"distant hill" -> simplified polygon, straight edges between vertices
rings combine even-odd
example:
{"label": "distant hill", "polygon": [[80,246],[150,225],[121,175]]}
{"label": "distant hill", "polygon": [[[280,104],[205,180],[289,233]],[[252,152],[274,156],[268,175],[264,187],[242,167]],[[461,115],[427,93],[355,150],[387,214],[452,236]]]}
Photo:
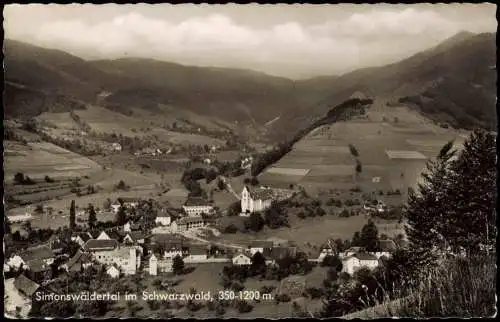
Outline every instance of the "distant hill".
{"label": "distant hill", "polygon": [[318,115],[322,115],[330,108],[349,98],[356,92],[360,92],[369,97],[385,97],[406,102],[417,102],[411,105],[435,120],[447,122],[457,127],[469,128],[479,126],[490,128],[496,126],[496,72],[491,67],[496,65],[496,33],[475,34],[463,32],[448,39],[437,46],[396,63],[380,67],[361,69],[341,76],[314,78],[297,83],[297,92],[306,94],[314,90],[316,96],[321,98],[314,103],[301,105],[294,113],[280,119],[281,124],[275,124],[274,129],[282,135],[289,130],[285,124],[308,124]]}
{"label": "distant hill", "polygon": [[[6,91],[7,105],[4,113],[7,117],[19,115],[37,115],[52,108],[54,97],[60,102],[82,102],[99,105],[124,114],[131,114],[133,110],[143,109],[153,113],[162,113],[161,106],[168,105],[202,115],[219,118],[228,122],[249,125],[259,128],[274,119],[273,126],[266,130],[268,138],[281,140],[291,134],[298,127],[307,127],[333,107],[352,97],[384,97],[407,104],[439,122],[445,122],[457,127],[491,127],[495,125],[496,72],[489,67],[496,65],[496,34],[483,34],[459,33],[437,46],[396,63],[380,67],[365,68],[340,76],[324,76],[296,81],[247,70],[187,66],[149,59],[129,58],[113,60],[87,61],[59,50],[47,49],[11,40],[5,40],[5,78],[9,85]],[[74,108],[61,103],[58,109]],[[98,95],[106,91],[108,96]]]}

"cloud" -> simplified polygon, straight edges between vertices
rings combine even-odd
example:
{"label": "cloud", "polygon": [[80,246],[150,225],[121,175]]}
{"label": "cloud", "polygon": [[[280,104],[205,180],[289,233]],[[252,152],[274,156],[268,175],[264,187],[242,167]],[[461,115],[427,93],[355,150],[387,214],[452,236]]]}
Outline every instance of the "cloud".
{"label": "cloud", "polygon": [[281,22],[265,29],[240,24],[229,16],[221,14],[188,17],[180,22],[157,17],[150,17],[134,11],[95,22],[79,19],[49,19],[19,24],[20,15],[9,12],[5,16],[6,34],[8,38],[28,40],[38,45],[62,49],[84,57],[115,58],[126,55],[169,60],[182,63],[258,69],[271,73],[294,77],[343,72],[364,66],[388,63],[427,48],[464,29],[477,32],[492,31],[496,25],[494,14],[488,19],[481,18],[476,21],[448,18],[435,11],[404,6],[391,10],[382,8],[347,14],[343,18],[309,25],[295,21]]}

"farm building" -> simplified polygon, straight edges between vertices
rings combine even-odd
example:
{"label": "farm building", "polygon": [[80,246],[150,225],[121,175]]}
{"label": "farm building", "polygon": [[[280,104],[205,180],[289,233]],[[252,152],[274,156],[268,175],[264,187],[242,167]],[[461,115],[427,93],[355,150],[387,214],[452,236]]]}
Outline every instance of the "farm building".
{"label": "farm building", "polygon": [[252,190],[247,186],[245,186],[241,194],[241,204],[242,214],[250,214],[250,213],[262,211],[270,207],[273,199],[273,193],[272,189],[266,188],[260,188]]}
{"label": "farm building", "polygon": [[73,233],[71,237],[71,241],[78,243],[82,248],[86,242],[91,239],[92,239],[92,235],[90,233],[86,232],[83,232],[79,233]]}
{"label": "farm building", "polygon": [[127,233],[127,232],[131,232],[140,230],[140,228],[141,228],[139,224],[136,224],[130,221],[123,226],[123,231]]}
{"label": "farm building", "polygon": [[172,225],[171,225],[174,231],[186,231],[190,229],[197,228],[201,228],[205,226],[205,220],[200,216],[198,217],[185,217],[173,222]]}
{"label": "farm building", "polygon": [[214,208],[212,204],[206,200],[202,198],[196,197],[190,197],[183,206],[183,209],[185,213],[189,216],[195,217],[197,216],[201,216],[202,213],[208,214],[212,214],[214,212]]}
{"label": "farm building", "polygon": [[29,248],[23,251],[19,255],[15,255],[10,258],[7,263],[11,268],[19,269],[22,265],[25,268],[30,268],[34,265],[38,267],[37,262],[41,261],[46,265],[50,265],[54,262],[55,256],[54,252],[47,246],[39,246],[37,247]]}
{"label": "farm building", "polygon": [[145,237],[143,232],[139,231],[131,231],[133,232],[128,232],[123,239],[124,244],[125,243],[138,244],[144,244],[145,242]]}
{"label": "farm building", "polygon": [[173,259],[171,258],[163,258],[159,255],[152,254],[149,260],[149,274],[152,275],[158,275],[158,273],[168,272],[172,272],[173,270]]}
{"label": "farm building", "polygon": [[130,275],[135,274],[137,270],[140,266],[140,260],[141,258],[140,253],[136,247],[119,247],[119,246],[112,248],[111,241],[105,240],[101,240],[97,242],[103,245],[95,245],[91,248],[91,252],[93,259],[102,264],[109,265],[117,264],[123,270],[125,274]]}
{"label": "farm building", "polygon": [[237,266],[246,265],[250,265],[251,263],[251,258],[248,256],[242,253],[239,253],[232,257],[232,261],[233,265],[239,265]]}
{"label": "farm building", "polygon": [[156,220],[155,218],[155,223],[161,225],[165,226],[169,226],[171,224],[171,220],[172,218],[170,213],[166,210],[160,210],[157,215]]}
{"label": "farm building", "polygon": [[378,267],[379,263],[378,259],[375,255],[364,252],[359,252],[353,255],[343,258],[342,263],[343,266],[342,271],[347,273],[351,275],[360,269],[364,267],[371,269]]}
{"label": "farm building", "polygon": [[85,251],[90,252],[108,251],[113,250],[117,248],[119,244],[117,240],[111,239],[92,239],[87,241],[83,247]]}
{"label": "farm building", "polygon": [[273,247],[274,243],[271,241],[254,241],[250,243],[249,250],[252,256],[256,253],[259,252],[263,255],[266,251],[270,251]]}
{"label": "farm building", "polygon": [[78,250],[76,254],[66,263],[59,267],[69,272],[71,271],[76,272],[80,272],[82,268],[83,269],[84,269],[92,265],[92,258],[86,253],[81,252],[83,251]]}
{"label": "farm building", "polygon": [[187,257],[185,258],[189,261],[203,261],[207,260],[207,250],[205,246],[203,245],[194,245],[190,247],[189,248],[189,253]]}
{"label": "farm building", "polygon": [[19,275],[14,281],[14,285],[17,290],[23,295],[29,298],[31,298],[40,287],[40,285],[31,280],[25,276],[23,275]]}

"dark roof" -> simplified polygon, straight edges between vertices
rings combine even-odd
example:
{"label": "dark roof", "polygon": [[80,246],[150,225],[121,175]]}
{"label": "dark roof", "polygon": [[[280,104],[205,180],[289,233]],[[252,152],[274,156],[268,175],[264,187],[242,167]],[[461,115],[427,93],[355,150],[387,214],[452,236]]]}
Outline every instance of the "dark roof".
{"label": "dark roof", "polygon": [[184,243],[188,241],[189,240],[181,235],[175,234],[170,234],[164,233],[166,234],[154,234],[151,238],[151,242],[153,243],[162,244],[166,243],[179,242],[179,243],[184,242]]}
{"label": "dark roof", "polygon": [[171,211],[162,209],[157,212],[157,217],[170,217],[172,216]]}
{"label": "dark roof", "polygon": [[196,216],[198,217],[184,217],[178,220],[177,223],[178,224],[180,225],[190,223],[194,223],[202,221],[206,221],[200,216]]}
{"label": "dark roof", "polygon": [[210,206],[211,204],[206,200],[202,198],[198,197],[191,197],[187,199],[184,205],[185,206]]}
{"label": "dark roof", "polygon": [[78,237],[79,237],[85,242],[92,238],[93,237],[89,236],[89,233],[79,232],[80,233],[75,233],[71,236],[75,238]]}
{"label": "dark roof", "polygon": [[30,297],[37,291],[40,286],[40,285],[31,280],[25,276],[23,275],[19,275],[14,281],[14,285],[20,292],[29,297]]}
{"label": "dark roof", "polygon": [[290,249],[287,247],[273,247],[269,252],[266,257],[267,259],[280,260],[290,255]]}
{"label": "dark roof", "polygon": [[374,255],[364,252],[359,252],[355,254],[351,257],[355,257],[359,259],[360,260],[378,260],[378,258]]}
{"label": "dark roof", "polygon": [[272,241],[260,240],[255,240],[250,243],[250,247],[253,248],[272,248],[274,244]]}
{"label": "dark roof", "polygon": [[47,259],[54,258],[55,256],[53,252],[49,247],[44,245],[45,246],[41,246],[25,249],[27,250],[22,251],[20,255],[19,256],[26,262],[36,259]]}
{"label": "dark roof", "polygon": [[124,203],[132,203],[139,202],[139,198],[129,197],[122,197],[117,199],[121,199]]}
{"label": "dark roof", "polygon": [[68,270],[70,270],[74,265],[78,263],[89,262],[90,260],[90,259],[87,254],[84,253],[79,250],[78,250],[74,256],[66,263]]}
{"label": "dark roof", "polygon": [[189,247],[189,253],[195,255],[202,255],[207,254],[207,250],[205,246],[203,245],[194,245]]}
{"label": "dark roof", "polygon": [[348,252],[360,252],[364,250],[364,247],[360,247],[354,246],[356,247],[352,247],[348,248],[345,252],[347,253]]}
{"label": "dark roof", "polygon": [[132,239],[134,241],[140,240],[145,238],[145,236],[143,232],[139,231],[133,231],[129,233],[127,233]]}
{"label": "dark roof", "polygon": [[396,245],[393,240],[380,240],[379,242],[379,246],[382,252],[392,252],[396,250]]}
{"label": "dark roof", "polygon": [[27,263],[29,267],[30,271],[35,273],[47,271],[51,269],[49,264],[48,266],[42,259],[36,259],[32,260]]}
{"label": "dark roof", "polygon": [[88,241],[87,241],[85,245],[84,246],[84,250],[89,251],[110,250],[112,250],[118,247],[118,241],[114,239],[108,240],[102,240],[92,239]]}
{"label": "dark roof", "polygon": [[263,188],[251,189],[247,186],[245,186],[249,192],[252,199],[255,200],[266,200],[273,199],[274,195],[274,193],[272,189],[267,188]]}

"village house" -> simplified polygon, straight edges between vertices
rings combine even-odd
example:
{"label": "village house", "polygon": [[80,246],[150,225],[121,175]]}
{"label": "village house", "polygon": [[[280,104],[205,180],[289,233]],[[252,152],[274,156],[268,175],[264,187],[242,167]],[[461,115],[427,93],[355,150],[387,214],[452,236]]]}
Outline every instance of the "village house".
{"label": "village house", "polygon": [[28,297],[26,298],[31,299],[35,292],[40,289],[40,285],[30,279],[24,275],[19,275],[14,281],[14,286],[22,295]]}
{"label": "village house", "polygon": [[42,288],[41,286],[24,275],[19,275],[18,277],[14,278],[5,279],[4,286],[4,316],[10,319],[24,318],[28,318],[31,308],[33,295]]}
{"label": "village house", "polygon": [[112,143],[111,147],[113,151],[121,151],[122,149],[122,148],[121,144],[114,142],[116,143]]}
{"label": "village house", "polygon": [[326,256],[335,256],[337,252],[336,249],[336,245],[333,241],[329,240],[323,244],[320,248],[320,252],[318,257],[317,260],[318,262],[322,262]]}
{"label": "village house", "polygon": [[185,217],[181,218],[178,220],[174,221],[171,225],[173,231],[185,231],[196,228],[200,228],[205,227],[205,225],[206,221],[200,216],[198,217]]}
{"label": "village house", "polygon": [[233,265],[243,266],[244,265],[251,265],[251,257],[241,252],[239,252],[232,257],[232,261]]}
{"label": "village house", "polygon": [[66,247],[67,246],[65,242],[56,234],[53,234],[49,239],[47,242],[47,246],[53,251],[55,255],[61,254],[65,246]]}
{"label": "village house", "polygon": [[360,252],[366,252],[365,248],[364,247],[360,247],[354,246],[356,247],[351,247],[346,250],[338,255],[340,256],[338,257],[342,258],[346,258],[354,255]]}
{"label": "village house", "polygon": [[208,214],[212,214],[214,212],[214,208],[212,204],[206,200],[202,198],[198,197],[189,197],[183,206],[183,211],[184,209],[185,214],[191,217],[196,217],[201,216],[202,213]]}
{"label": "village house", "polygon": [[273,242],[271,241],[267,241],[263,240],[265,241],[252,241],[250,245],[248,247],[249,251],[252,256],[256,253],[259,252],[263,255],[266,251],[270,251],[273,247]]}
{"label": "village house", "polygon": [[128,232],[123,239],[123,243],[139,244],[142,245],[145,243],[145,237],[143,232],[139,231],[131,231],[133,232]]}
{"label": "village house", "polygon": [[123,237],[122,237],[120,233],[115,230],[110,230],[112,229],[106,231],[102,231],[95,239],[100,240],[115,240],[119,242],[121,241]]}
{"label": "village house", "polygon": [[77,233],[73,233],[71,236],[71,241],[78,243],[82,248],[86,242],[91,239],[93,239],[92,235],[88,232],[81,232]]}
{"label": "village house", "polygon": [[272,203],[273,199],[273,193],[272,189],[267,188],[263,188],[251,189],[247,186],[245,186],[241,194],[241,207],[242,215],[249,216],[251,213],[263,211],[270,207]]}
{"label": "village house", "polygon": [[155,222],[157,225],[168,226],[171,224],[171,219],[172,219],[171,215],[168,210],[163,209],[161,210],[159,210],[157,216],[155,220]]}
{"label": "village house", "polygon": [[266,250],[263,254],[265,261],[266,265],[275,265],[281,260],[287,257],[295,257],[296,255],[296,248],[294,247],[278,246],[274,247],[270,248],[272,249]]}
{"label": "village house", "polygon": [[122,197],[118,199],[123,202],[123,205],[128,208],[134,208],[138,207],[139,203],[139,201],[137,198],[129,197]]}
{"label": "village house", "polygon": [[165,273],[172,272],[173,270],[173,259],[171,258],[160,258],[162,257],[153,253],[150,257],[149,262],[149,274],[152,275],[158,275],[158,273]]}
{"label": "village house", "polygon": [[79,272],[83,269],[85,269],[92,265],[92,260],[91,255],[90,257],[88,253],[81,252],[83,251],[78,250],[74,256],[66,263],[61,265],[60,268],[68,272]]}
{"label": "village house", "polygon": [[123,230],[126,234],[127,233],[135,231],[139,231],[141,228],[140,224],[131,222],[132,221],[128,221],[125,225],[124,223]]}
{"label": "village house", "polygon": [[102,264],[109,265],[116,264],[121,268],[126,275],[134,275],[140,266],[140,252],[136,247],[132,246],[129,247],[125,246],[120,247],[120,246],[116,240],[89,240],[84,247],[86,251],[92,254],[92,258]]}
{"label": "village house", "polygon": [[378,258],[374,255],[369,253],[363,252],[359,252],[355,254],[347,257],[342,258],[342,266],[343,264],[342,272],[345,272],[351,275],[353,275],[355,272],[364,267],[371,270],[376,268],[379,264]]}
{"label": "village house", "polygon": [[106,271],[107,274],[112,278],[118,278],[120,275],[120,271],[115,265],[111,265]]}
{"label": "village house", "polygon": [[55,255],[53,251],[48,246],[44,245],[42,246],[32,247],[20,252],[19,256],[18,254],[14,255],[9,259],[7,263],[11,268],[15,269],[19,269],[21,266],[26,269],[30,268],[31,265],[39,266],[37,261],[42,261],[46,265],[51,265],[55,259]]}
{"label": "village house", "polygon": [[379,251],[375,252],[374,255],[379,259],[382,257],[390,258],[391,257],[393,252],[396,251],[396,244],[391,240],[380,240],[379,243]]}
{"label": "village house", "polygon": [[200,261],[206,261],[208,257],[207,254],[207,250],[205,246],[203,245],[191,245],[193,246],[189,247],[188,255],[186,258],[187,261],[191,261],[195,262]]}
{"label": "village house", "polygon": [[115,214],[117,214],[121,206],[121,205],[118,201],[114,201],[110,206],[111,206],[111,211]]}
{"label": "village house", "polygon": [[34,259],[29,262],[27,274],[28,277],[37,282],[41,282],[45,280],[48,280],[52,278],[52,270],[51,265],[47,264],[43,260],[39,259]]}
{"label": "village house", "polygon": [[178,255],[182,257],[187,256],[189,249],[189,241],[182,236],[171,234],[157,234],[152,237],[151,244],[152,248],[159,251],[163,253],[163,258],[172,258]]}

